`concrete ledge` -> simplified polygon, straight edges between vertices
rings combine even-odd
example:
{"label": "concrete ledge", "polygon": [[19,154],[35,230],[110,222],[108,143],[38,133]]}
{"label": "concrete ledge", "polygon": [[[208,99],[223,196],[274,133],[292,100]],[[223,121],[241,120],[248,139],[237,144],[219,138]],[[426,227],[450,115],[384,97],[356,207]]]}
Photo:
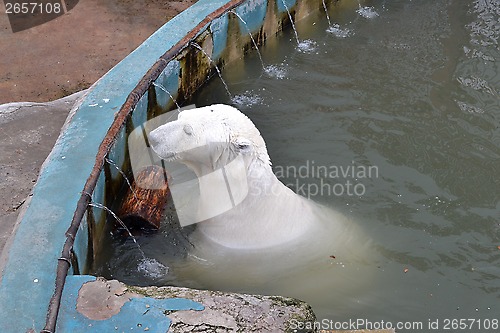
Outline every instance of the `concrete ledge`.
{"label": "concrete ledge", "polygon": [[187,298],[198,302],[204,305],[205,309],[199,312],[179,311],[169,315],[172,321],[170,332],[182,333],[195,332],[293,332],[290,326],[291,319],[301,323],[315,321],[315,316],[310,306],[306,303],[296,299],[278,296],[271,296],[253,295],[189,289],[174,287],[130,287],[131,291],[155,298]]}
{"label": "concrete ledge", "polygon": [[[134,332],[139,331],[187,333],[192,332],[294,332],[290,325],[291,321],[304,324],[315,320],[315,316],[310,306],[306,303],[295,299],[278,296],[265,296],[218,292],[175,287],[131,287],[114,280],[110,281],[90,276],[69,276],[66,282],[60,316],[57,323],[57,332],[106,332],[119,331]],[[310,330],[300,332],[314,332]]]}
{"label": "concrete ledge", "polygon": [[[35,180],[39,172],[38,168],[47,158],[51,149],[60,133],[63,123],[72,109],[85,96],[85,90],[57,100],[44,103],[25,102],[11,103],[0,105],[0,250],[0,273],[3,267],[1,258],[7,258],[12,236],[16,229],[24,212],[27,208]],[[30,124],[31,128],[27,131],[24,124]]]}

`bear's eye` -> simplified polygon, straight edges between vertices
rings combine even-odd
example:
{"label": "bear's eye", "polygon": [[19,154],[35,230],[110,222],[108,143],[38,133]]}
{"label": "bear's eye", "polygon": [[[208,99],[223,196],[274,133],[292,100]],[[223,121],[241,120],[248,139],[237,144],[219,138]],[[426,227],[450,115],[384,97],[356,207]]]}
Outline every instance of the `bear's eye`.
{"label": "bear's eye", "polygon": [[188,135],[192,135],[193,131],[192,127],[189,125],[185,125],[183,129],[186,134]]}

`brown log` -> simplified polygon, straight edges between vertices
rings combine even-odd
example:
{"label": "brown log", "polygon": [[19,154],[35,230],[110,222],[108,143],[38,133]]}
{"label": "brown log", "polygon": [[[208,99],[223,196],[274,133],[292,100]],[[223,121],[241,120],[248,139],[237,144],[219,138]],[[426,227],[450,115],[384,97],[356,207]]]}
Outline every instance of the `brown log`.
{"label": "brown log", "polygon": [[126,194],[118,211],[118,216],[128,227],[134,228],[159,230],[161,221],[165,218],[165,209],[169,199],[169,190],[165,170],[159,166],[154,165],[146,167],[136,174],[133,181]]}

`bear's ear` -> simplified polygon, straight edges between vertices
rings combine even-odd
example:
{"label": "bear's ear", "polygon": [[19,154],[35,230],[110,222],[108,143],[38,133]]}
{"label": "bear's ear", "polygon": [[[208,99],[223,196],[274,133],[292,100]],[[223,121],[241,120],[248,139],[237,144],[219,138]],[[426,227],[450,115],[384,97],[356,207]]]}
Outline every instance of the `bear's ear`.
{"label": "bear's ear", "polygon": [[242,153],[249,152],[251,149],[251,141],[245,138],[241,137],[233,138],[234,139],[230,141],[234,147],[235,151],[240,152],[244,152]]}

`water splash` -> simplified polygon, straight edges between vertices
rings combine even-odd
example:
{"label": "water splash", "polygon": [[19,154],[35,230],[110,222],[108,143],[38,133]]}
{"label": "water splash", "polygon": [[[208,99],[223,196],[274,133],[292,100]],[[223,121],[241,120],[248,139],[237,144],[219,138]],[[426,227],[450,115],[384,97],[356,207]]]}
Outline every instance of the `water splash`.
{"label": "water splash", "polygon": [[137,267],[137,271],[151,278],[156,279],[160,278],[168,274],[170,268],[166,266],[161,263],[155,259],[151,258],[143,258],[140,262]]}
{"label": "water splash", "polygon": [[246,107],[258,104],[262,104],[263,100],[263,98],[256,94],[252,93],[252,92],[247,90],[242,94],[235,95],[232,99],[232,103],[240,107]]}
{"label": "water splash", "polygon": [[265,67],[264,62],[257,43],[256,42],[246,22],[236,11],[232,10],[230,12],[237,16],[243,24],[244,24],[249,35],[256,51],[257,51],[258,56],[262,65],[262,67],[265,71]]}
{"label": "water splash", "polygon": [[359,15],[367,19],[372,19],[379,16],[379,14],[375,11],[374,7],[370,7],[366,6],[368,7],[361,7],[357,10],[356,11]]}
{"label": "water splash", "polygon": [[213,60],[211,58],[203,48],[198,44],[194,42],[191,42],[190,45],[191,45],[203,53],[207,58],[214,66],[217,72],[219,77],[222,82],[227,93],[230,98],[232,98],[232,94],[231,94],[227,85],[227,84],[223,78],[220,70]]}
{"label": "water splash", "polygon": [[138,198],[135,191],[132,186],[131,183],[126,175],[116,163],[112,160],[108,158],[105,158],[105,161],[109,164],[113,166],[122,176],[125,180],[128,185],[129,188],[134,196],[135,199],[138,200]]}
{"label": "water splash", "polygon": [[315,41],[308,39],[301,41],[298,45],[298,50],[303,53],[312,53],[316,50],[317,46],[317,44]]}
{"label": "water splash", "polygon": [[286,67],[286,65],[282,64],[280,65],[269,65],[265,67],[265,72],[268,76],[273,78],[282,79],[286,78],[288,71]]}
{"label": "water splash", "polygon": [[332,34],[336,37],[341,38],[346,38],[352,35],[352,31],[351,30],[346,28],[342,29],[338,24],[332,24],[327,30],[327,32]]}
{"label": "water splash", "polygon": [[166,93],[175,104],[179,112],[181,111],[181,107],[180,106],[169,91],[162,85],[158,83],[154,82],[153,81],[152,85],[159,88]]}

